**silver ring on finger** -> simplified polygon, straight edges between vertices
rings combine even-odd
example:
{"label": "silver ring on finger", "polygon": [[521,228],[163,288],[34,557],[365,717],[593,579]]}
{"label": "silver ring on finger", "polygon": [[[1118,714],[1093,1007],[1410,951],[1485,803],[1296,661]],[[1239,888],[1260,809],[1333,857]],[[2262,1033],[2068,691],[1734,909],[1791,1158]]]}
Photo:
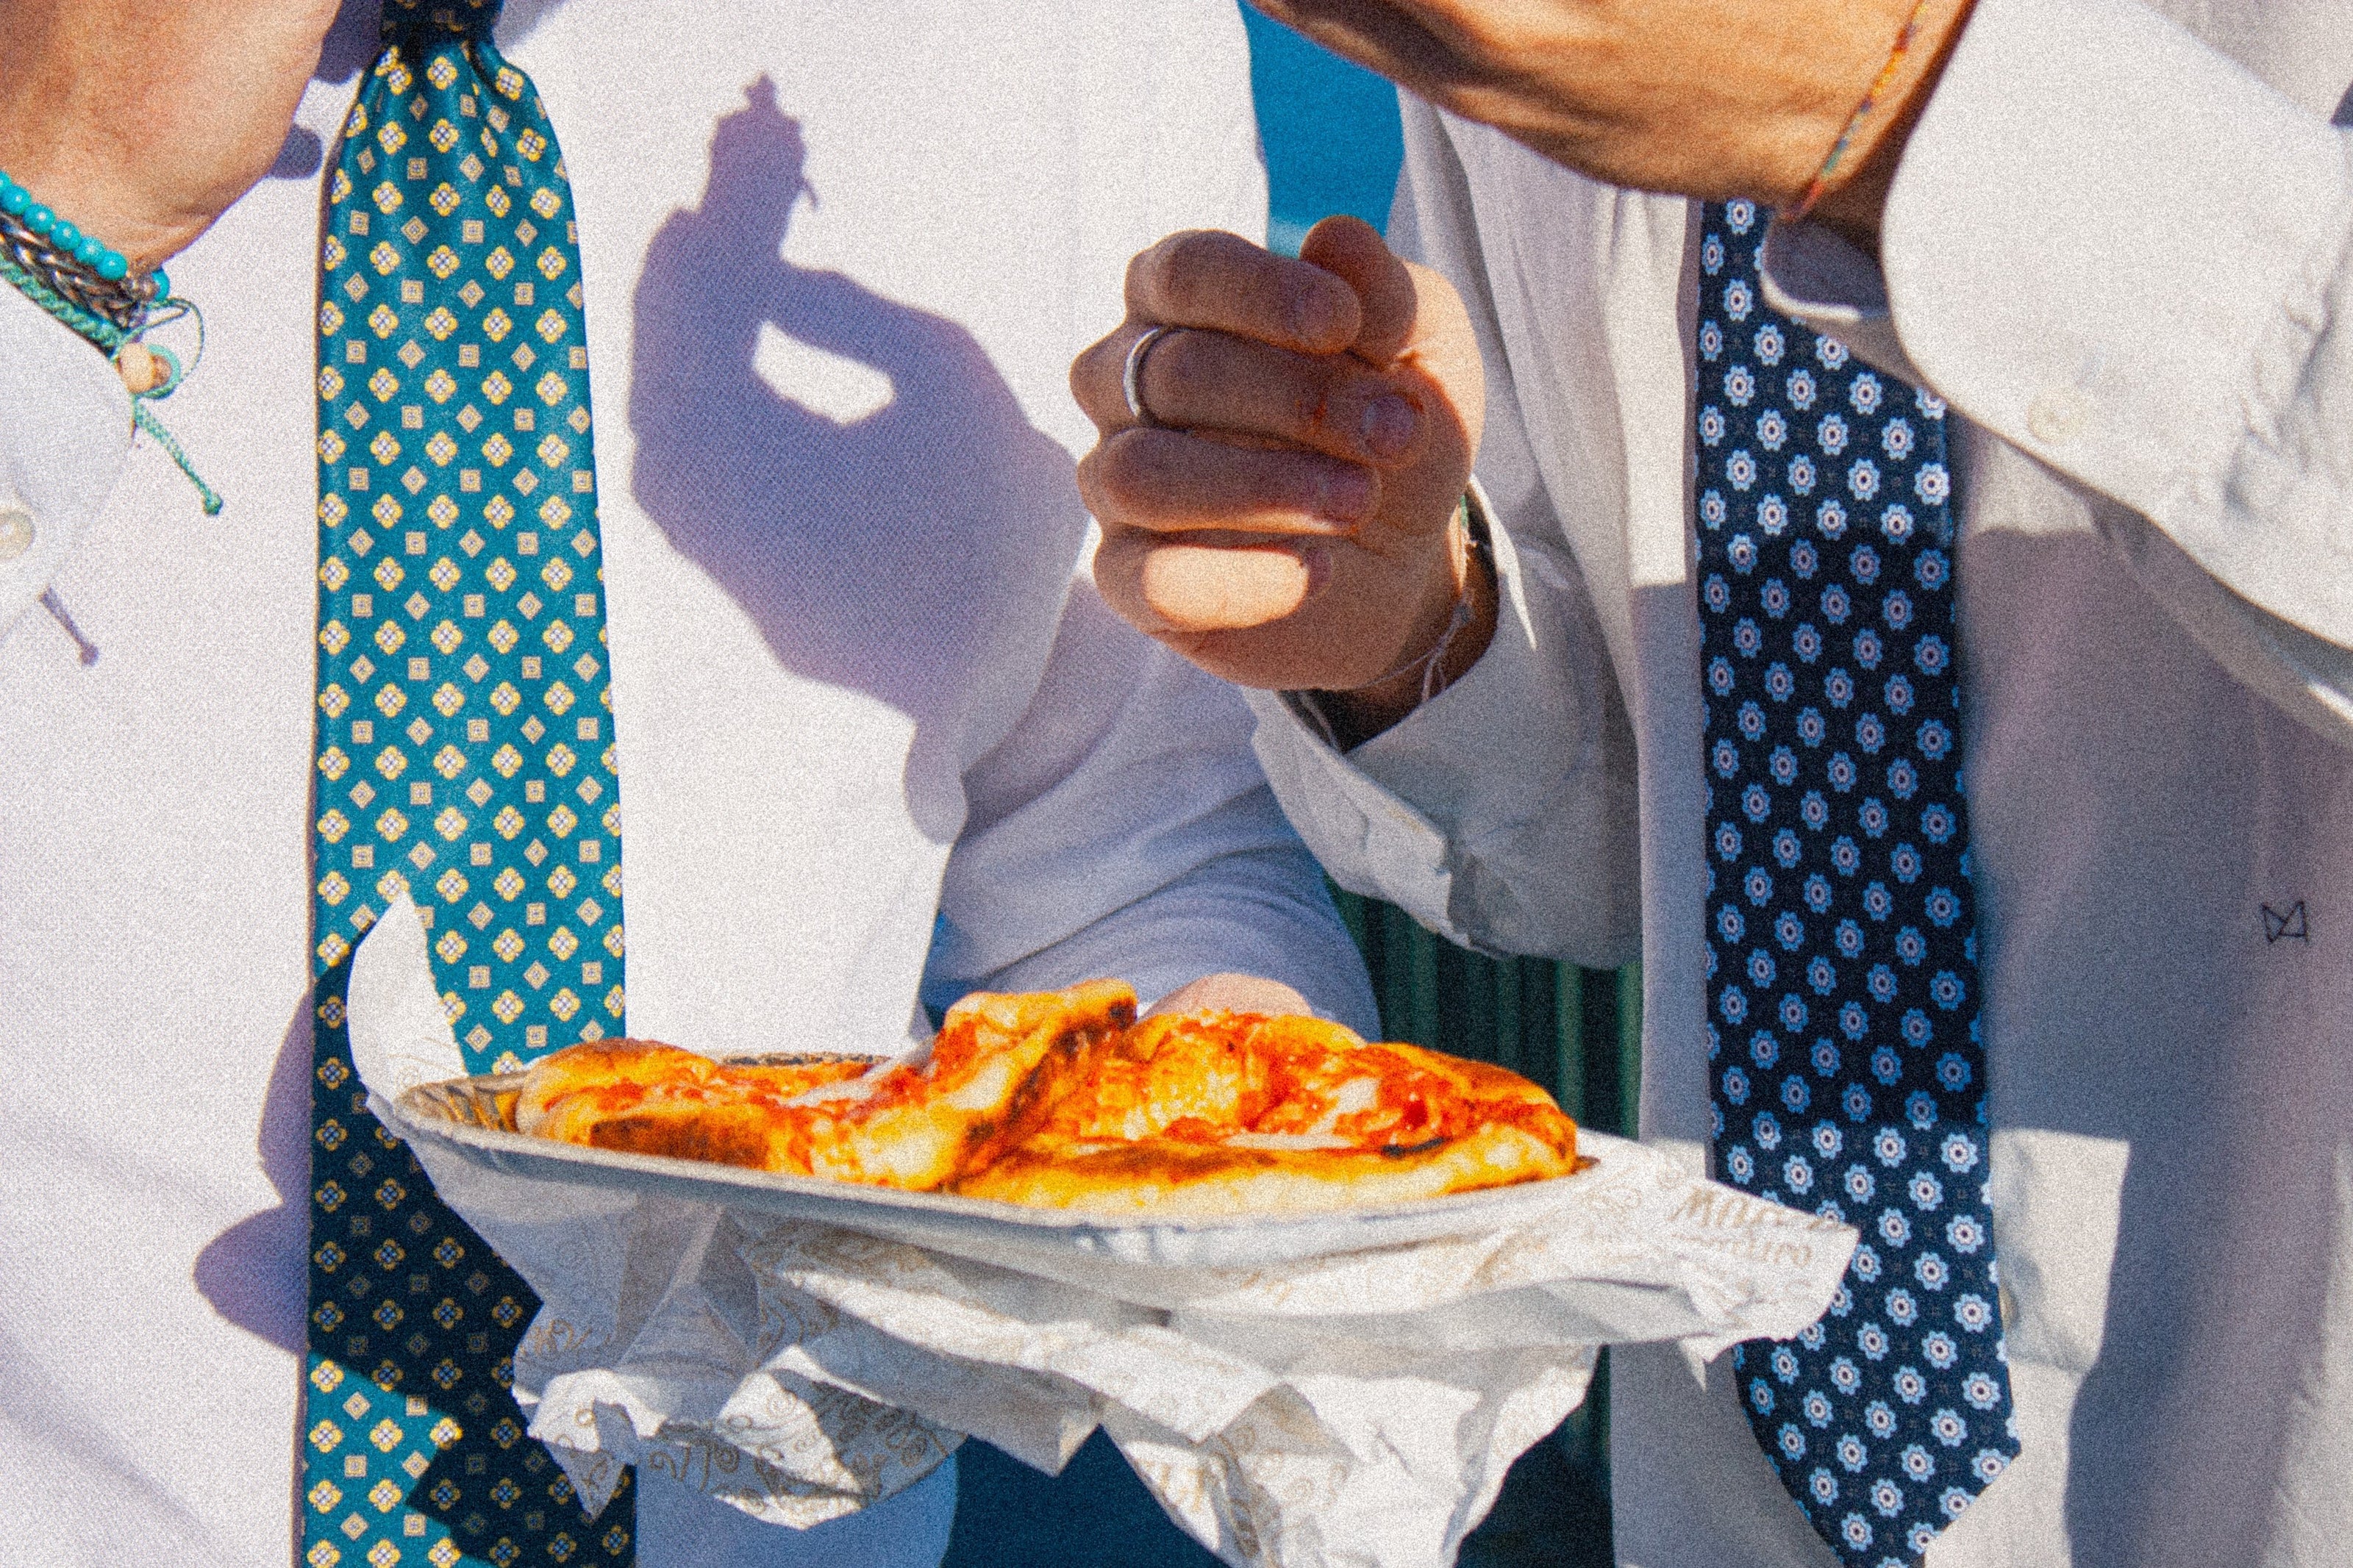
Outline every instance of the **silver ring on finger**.
{"label": "silver ring on finger", "polygon": [[1125,354],[1122,375],[1123,391],[1127,410],[1139,427],[1152,429],[1166,427],[1145,404],[1141,383],[1146,360],[1151,349],[1165,337],[1180,329],[1166,325],[1155,325],[1137,337]]}

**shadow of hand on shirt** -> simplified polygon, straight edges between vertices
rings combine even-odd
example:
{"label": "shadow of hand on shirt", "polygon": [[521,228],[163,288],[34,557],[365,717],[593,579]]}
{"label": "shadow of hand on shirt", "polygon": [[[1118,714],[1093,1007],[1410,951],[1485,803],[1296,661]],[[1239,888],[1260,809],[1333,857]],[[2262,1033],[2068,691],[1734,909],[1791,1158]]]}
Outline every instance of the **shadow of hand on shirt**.
{"label": "shadow of hand on shirt", "polygon": [[1000,689],[1002,671],[1040,668],[1086,522],[1068,452],[1034,428],[980,345],[956,323],[885,299],[842,274],[795,266],[781,250],[806,184],[803,134],[764,77],[748,90],[746,107],[717,123],[702,204],[674,215],[652,239],[638,289],[630,408],[634,498],[680,552],[699,565],[742,607],[782,666],[803,679],[870,693],[916,721],[905,781],[909,807],[927,835],[952,838],[962,820],[961,773],[1025,707],[1030,691]]}

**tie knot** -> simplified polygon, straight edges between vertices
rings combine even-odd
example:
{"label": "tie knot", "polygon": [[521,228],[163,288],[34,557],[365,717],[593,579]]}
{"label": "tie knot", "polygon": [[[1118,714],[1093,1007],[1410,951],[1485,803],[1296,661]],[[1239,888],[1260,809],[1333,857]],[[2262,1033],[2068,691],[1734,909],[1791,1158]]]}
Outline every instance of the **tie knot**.
{"label": "tie knot", "polygon": [[383,0],[381,36],[385,44],[452,37],[471,40],[487,37],[501,14],[503,0]]}

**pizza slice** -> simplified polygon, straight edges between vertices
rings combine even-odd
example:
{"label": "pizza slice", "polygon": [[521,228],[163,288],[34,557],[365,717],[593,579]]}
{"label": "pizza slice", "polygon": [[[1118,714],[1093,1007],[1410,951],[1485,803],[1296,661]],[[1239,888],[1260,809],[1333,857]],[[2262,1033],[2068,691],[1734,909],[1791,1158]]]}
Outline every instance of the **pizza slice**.
{"label": "pizza slice", "polygon": [[576,1045],[542,1058],[528,1070],[514,1106],[513,1121],[520,1131],[583,1145],[769,1169],[771,1145],[792,1103],[814,1089],[859,1079],[874,1066],[870,1058],[833,1058],[779,1062],[716,1060],[655,1041],[616,1039]]}
{"label": "pizza slice", "polygon": [[1575,1125],[1535,1084],[1501,1068],[1401,1043],[1368,1043],[1344,1027],[1310,1017],[1218,1014],[1135,1019],[1133,991],[1115,982],[1093,982],[1054,994],[971,995],[953,1007],[928,1052],[889,1066],[844,1058],[720,1062],[650,1041],[596,1042],[554,1054],[531,1068],[515,1104],[520,1131],[590,1146],[694,1159],[849,1182],[1144,1217],[1197,1216],[1365,1207],[1568,1174],[1577,1166]]}
{"label": "pizza slice", "polygon": [[1575,1125],[1537,1085],[1499,1068],[1400,1043],[1368,1043],[1343,1026],[1310,1017],[1215,1014],[1154,1018],[1093,1044],[1037,1097],[1046,1107],[1027,1136],[988,1150],[949,1185],[958,1194],[1157,1218],[1372,1206],[1568,1174],[1577,1167]]}
{"label": "pizza slice", "polygon": [[599,1041],[555,1052],[531,1067],[516,1103],[515,1125],[522,1132],[594,1147],[665,1155],[913,1190],[928,1190],[944,1184],[986,1142],[1027,1135],[1039,1087],[1054,1077],[1047,1070],[1134,1022],[1135,997],[1124,983],[1092,982],[1062,992],[1017,994],[975,994],[952,1007],[930,1048],[919,1058],[886,1067],[858,1058],[814,1058],[777,1064],[717,1061],[653,1041]]}

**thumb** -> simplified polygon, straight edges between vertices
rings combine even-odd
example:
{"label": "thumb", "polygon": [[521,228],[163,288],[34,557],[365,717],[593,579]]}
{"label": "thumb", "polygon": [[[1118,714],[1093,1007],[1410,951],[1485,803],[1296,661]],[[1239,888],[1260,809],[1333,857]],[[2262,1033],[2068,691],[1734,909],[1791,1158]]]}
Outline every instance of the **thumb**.
{"label": "thumb", "polygon": [[1301,245],[1300,258],[1336,276],[1350,285],[1360,300],[1361,326],[1348,351],[1373,365],[1387,366],[1413,337],[1418,311],[1417,289],[1405,263],[1390,251],[1377,231],[1361,219],[1344,215],[1327,217],[1314,226]]}

